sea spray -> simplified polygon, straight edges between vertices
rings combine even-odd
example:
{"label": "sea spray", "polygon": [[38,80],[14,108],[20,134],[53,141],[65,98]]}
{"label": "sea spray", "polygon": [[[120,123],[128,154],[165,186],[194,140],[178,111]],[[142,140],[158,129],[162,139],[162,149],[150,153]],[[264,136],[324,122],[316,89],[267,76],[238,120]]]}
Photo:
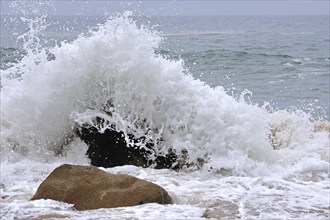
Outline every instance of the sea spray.
{"label": "sea spray", "polygon": [[[75,129],[80,126],[95,126],[101,134],[105,129],[115,129],[124,133],[129,144],[129,134],[137,138],[143,137],[154,144],[155,154],[162,154],[172,148],[179,156],[183,152],[188,152],[187,164],[204,161],[206,169],[226,170],[232,174],[242,175],[251,172],[262,164],[292,164],[304,157],[316,157],[326,161],[328,154],[325,149],[329,141],[327,133],[322,131],[316,133],[312,130],[313,124],[307,114],[290,113],[285,111],[271,113],[255,105],[246,103],[243,93],[240,100],[236,100],[225,93],[224,88],[220,86],[213,88],[190,75],[182,60],[171,60],[156,53],[163,40],[159,32],[137,24],[128,11],[111,17],[97,29],[79,37],[72,42],[63,42],[59,45],[46,50],[41,47],[27,54],[19,63],[8,69],[2,71],[2,135],[1,144],[5,160],[16,154],[36,160],[49,160],[55,156],[65,155],[70,148],[70,142],[78,139],[75,135]],[[295,149],[307,142],[311,142],[308,149]],[[95,123],[96,116],[103,119],[103,124]],[[48,59],[50,53],[54,59]],[[35,42],[26,40],[27,44]]]}
{"label": "sea spray", "polygon": [[[153,30],[137,25],[128,14],[113,16],[95,31],[79,36],[77,40],[64,42],[49,50],[42,46],[40,53],[27,55],[10,69],[1,69],[1,147],[0,204],[3,219],[27,219],[62,218],[79,219],[136,218],[200,219],[207,208],[211,208],[227,218],[256,219],[329,219],[329,213],[329,177],[329,123],[325,121],[314,121],[310,115],[302,111],[274,110],[275,106],[261,107],[250,103],[247,96],[241,95],[241,99],[226,95],[222,87],[211,88],[190,75],[182,60],[172,61],[157,54],[161,42],[167,40]],[[164,187],[175,200],[175,205],[163,206],[154,204],[79,212],[73,210],[71,205],[50,200],[29,201],[42,181],[57,167],[64,163],[89,165],[89,161],[85,155],[88,146],[75,137],[75,129],[83,124],[95,125],[101,133],[112,124],[119,130],[130,134],[148,136],[149,140],[158,140],[156,147],[159,153],[169,148],[185,149],[189,152],[189,161],[204,159],[204,165],[194,172],[176,171],[165,169],[160,170],[130,166],[120,166],[103,170],[112,173],[128,174],[151,181]],[[257,24],[265,24],[272,31],[269,21],[257,18]],[[95,123],[95,117],[102,117],[104,123]],[[246,35],[242,32],[239,38],[246,42]],[[226,39],[226,46],[231,47]],[[202,18],[196,17],[193,22]],[[53,58],[49,59],[50,52]]]}

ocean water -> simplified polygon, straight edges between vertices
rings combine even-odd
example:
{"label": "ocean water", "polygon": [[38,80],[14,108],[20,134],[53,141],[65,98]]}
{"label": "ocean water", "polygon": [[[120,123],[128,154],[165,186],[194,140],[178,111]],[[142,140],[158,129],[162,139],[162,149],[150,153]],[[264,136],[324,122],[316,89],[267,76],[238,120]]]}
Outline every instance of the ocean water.
{"label": "ocean water", "polygon": [[[195,17],[142,17],[127,12],[106,17],[43,16],[31,17],[2,16],[1,24],[1,217],[5,219],[201,219],[206,209],[212,205],[215,219],[328,219],[330,214],[329,153],[329,21],[327,16]],[[101,132],[113,126],[126,135],[143,136],[155,143],[155,151],[161,153],[171,148],[180,154],[184,150],[188,152],[188,162],[205,161],[202,166],[184,167],[181,171],[163,170],[126,166],[103,169],[112,173],[124,173],[154,182],[167,190],[176,203],[172,205],[146,204],[139,206],[76,212],[72,205],[50,200],[29,201],[45,177],[58,166],[64,163],[88,165],[89,161],[85,153],[89,147],[73,134],[76,126],[85,124],[94,126]],[[95,117],[104,118],[104,124],[95,124]]]}

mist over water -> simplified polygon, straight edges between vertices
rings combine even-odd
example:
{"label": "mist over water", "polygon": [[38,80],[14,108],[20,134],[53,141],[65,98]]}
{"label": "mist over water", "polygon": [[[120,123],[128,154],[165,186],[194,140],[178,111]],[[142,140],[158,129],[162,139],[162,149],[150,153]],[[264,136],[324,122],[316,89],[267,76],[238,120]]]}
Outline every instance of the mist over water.
{"label": "mist over water", "polygon": [[[241,218],[321,218],[329,216],[329,202],[323,195],[329,192],[329,118],[329,57],[326,47],[329,43],[329,36],[322,27],[327,24],[324,17],[295,17],[288,22],[286,17],[266,17],[262,22],[253,17],[203,17],[135,18],[130,11],[105,18],[84,18],[54,17],[20,18],[21,23],[1,23],[3,28],[1,46],[1,191],[9,200],[3,201],[6,216],[31,217],[34,213],[53,212],[60,207],[64,214],[75,218],[79,217],[66,205],[54,203],[32,203],[29,213],[13,212],[14,209],[29,203],[26,199],[49,172],[59,164],[66,162],[78,164],[89,164],[85,154],[88,147],[73,134],[76,127],[87,124],[95,127],[101,132],[114,126],[116,130],[137,137],[146,136],[147,140],[154,141],[156,152],[161,153],[173,149],[179,154],[185,150],[189,155],[188,162],[205,161],[202,167],[194,171],[183,170],[179,173],[138,168],[128,166],[106,169],[110,172],[126,173],[151,180],[165,187],[176,200],[177,206],[167,207],[157,207],[161,213],[176,216],[185,205],[189,211],[187,218],[200,216],[205,205],[216,201],[213,196],[237,205]],[[135,207],[112,211],[119,216],[131,211],[135,217],[143,216]],[[17,28],[18,41],[10,33],[13,25],[30,25],[30,29]],[[264,203],[265,192],[275,205],[256,208]],[[24,193],[19,202],[13,203],[13,198],[18,198],[15,189]],[[104,124],[95,124],[95,116],[104,119]],[[87,218],[91,216],[87,213],[80,213]],[[189,182],[196,191],[190,191]],[[99,217],[103,215],[102,211],[95,214]]]}

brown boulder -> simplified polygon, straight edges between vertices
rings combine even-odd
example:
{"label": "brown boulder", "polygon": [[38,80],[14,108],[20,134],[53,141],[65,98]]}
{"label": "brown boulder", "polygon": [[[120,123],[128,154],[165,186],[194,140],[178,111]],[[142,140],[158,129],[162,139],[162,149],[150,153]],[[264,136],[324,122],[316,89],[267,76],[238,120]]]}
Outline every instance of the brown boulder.
{"label": "brown boulder", "polygon": [[166,191],[161,187],[148,181],[142,180],[132,176],[121,174],[111,174],[101,170],[96,167],[72,165],[64,164],[57,168],[42,182],[37,191],[31,200],[44,199],[50,199],[73,204],[77,210],[83,210],[103,208],[109,208],[131,206],[147,203],[171,204],[172,200]]}

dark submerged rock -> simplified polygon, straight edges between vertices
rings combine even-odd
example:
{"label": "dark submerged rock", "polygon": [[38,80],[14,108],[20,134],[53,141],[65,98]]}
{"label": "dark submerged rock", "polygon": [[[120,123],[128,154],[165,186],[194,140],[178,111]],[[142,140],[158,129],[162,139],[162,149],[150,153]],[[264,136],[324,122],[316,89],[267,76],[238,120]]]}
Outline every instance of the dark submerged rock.
{"label": "dark submerged rock", "polygon": [[[156,155],[155,159],[151,159],[150,155],[155,155],[155,151],[153,149],[154,143],[152,142],[145,143],[145,138],[136,138],[132,135],[128,135],[130,143],[126,142],[124,133],[120,131],[116,131],[115,129],[107,129],[101,134],[95,127],[89,126],[82,126],[78,129],[77,134],[81,140],[85,142],[89,147],[86,153],[91,161],[91,165],[101,167],[110,167],[126,165],[133,165],[143,167],[153,167],[157,169],[167,168],[168,169],[178,169],[179,167],[177,164],[178,156],[170,149],[166,155]],[[141,146],[143,144],[143,149]]]}
{"label": "dark submerged rock", "polygon": [[229,201],[219,199],[219,200],[216,201],[209,204],[202,217],[208,219],[240,219],[239,208],[237,205]]}

